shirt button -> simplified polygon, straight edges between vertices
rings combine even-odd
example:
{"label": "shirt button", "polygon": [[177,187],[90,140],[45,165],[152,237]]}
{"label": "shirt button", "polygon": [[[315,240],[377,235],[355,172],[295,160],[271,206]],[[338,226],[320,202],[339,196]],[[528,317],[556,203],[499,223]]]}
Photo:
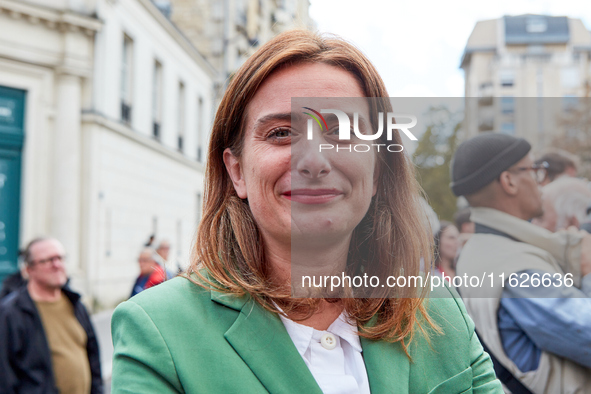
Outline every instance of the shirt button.
{"label": "shirt button", "polygon": [[321,346],[328,350],[332,350],[336,347],[337,343],[337,341],[334,335],[330,333],[326,333],[322,335],[321,340]]}

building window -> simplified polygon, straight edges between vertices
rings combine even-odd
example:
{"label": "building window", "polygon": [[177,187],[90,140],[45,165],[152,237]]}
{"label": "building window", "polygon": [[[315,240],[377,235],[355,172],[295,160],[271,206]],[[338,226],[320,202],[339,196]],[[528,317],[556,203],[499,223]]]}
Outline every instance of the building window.
{"label": "building window", "polygon": [[153,123],[152,136],[160,141],[161,137],[161,124],[162,102],[162,64],[155,60],[154,65],[153,75],[152,92],[152,115]]}
{"label": "building window", "polygon": [[183,82],[179,82],[178,111],[178,120],[177,149],[181,152],[183,152],[183,148],[185,131],[185,87]]}
{"label": "building window", "polygon": [[202,148],[201,144],[202,138],[203,111],[203,97],[198,97],[197,104],[197,108],[196,131],[197,151],[196,156],[197,162],[202,162]]}
{"label": "building window", "polygon": [[500,83],[502,87],[510,87],[514,86],[514,72],[511,70],[502,70],[499,74]]}
{"label": "building window", "polygon": [[568,89],[577,88],[581,85],[580,80],[580,75],[579,70],[575,67],[570,67],[561,69],[561,83],[563,88]]}
{"label": "building window", "polygon": [[478,122],[478,128],[480,132],[493,131],[495,122],[494,121],[494,117],[490,116],[480,116]]}
{"label": "building window", "polygon": [[504,122],[501,124],[501,128],[500,132],[504,134],[513,135],[515,134],[515,126],[513,122]]}
{"label": "building window", "polygon": [[132,108],[132,92],[133,88],[132,79],[133,57],[133,40],[126,35],[124,35],[123,42],[123,46],[121,66],[121,120],[127,124],[131,124]]}
{"label": "building window", "polygon": [[504,96],[502,97],[501,98],[501,113],[506,115],[510,115],[514,113],[514,106],[515,102],[513,96]]}
{"label": "building window", "polygon": [[541,55],[545,54],[545,49],[544,45],[538,44],[529,44],[527,48],[527,53],[531,55]]}
{"label": "building window", "polygon": [[542,33],[546,31],[548,27],[548,25],[547,21],[545,17],[535,16],[531,16],[526,19],[526,31],[529,33]]}

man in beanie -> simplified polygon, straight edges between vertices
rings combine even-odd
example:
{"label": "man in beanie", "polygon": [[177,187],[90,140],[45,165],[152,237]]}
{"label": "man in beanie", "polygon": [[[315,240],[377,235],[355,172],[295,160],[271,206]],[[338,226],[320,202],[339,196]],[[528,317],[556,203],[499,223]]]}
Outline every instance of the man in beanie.
{"label": "man in beanie", "polygon": [[468,311],[474,321],[481,340],[495,359],[497,373],[512,392],[557,393],[591,393],[591,266],[591,236],[572,231],[552,233],[528,222],[543,213],[541,195],[538,185],[546,176],[543,166],[534,164],[530,145],[526,140],[502,134],[485,133],[466,141],[458,147],[452,162],[452,190],[456,196],[465,196],[471,207],[471,219],[475,224],[475,232],[462,251],[457,266],[458,276],[485,278],[479,286],[465,285],[460,290]]}

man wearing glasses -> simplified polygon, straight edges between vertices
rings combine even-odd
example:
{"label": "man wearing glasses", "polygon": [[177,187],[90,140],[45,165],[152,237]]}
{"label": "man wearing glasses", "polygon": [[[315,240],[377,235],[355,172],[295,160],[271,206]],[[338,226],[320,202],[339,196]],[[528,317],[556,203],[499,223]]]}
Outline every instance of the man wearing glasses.
{"label": "man wearing glasses", "polygon": [[462,250],[456,269],[460,275],[476,276],[486,279],[479,285],[471,284],[460,289],[467,309],[474,321],[478,335],[493,359],[498,377],[514,393],[591,393],[591,263],[591,235],[572,231],[551,232],[528,222],[543,214],[542,201],[539,185],[545,178],[546,163],[535,164],[530,153],[531,146],[526,140],[502,134],[485,133],[466,141],[457,148],[452,165],[452,190],[456,196],[465,196],[471,207],[471,218],[475,223],[475,233]]}
{"label": "man wearing glasses", "polygon": [[37,238],[28,244],[24,253],[24,261],[29,278],[27,286],[10,294],[0,303],[0,393],[103,393],[98,343],[88,314],[80,299],[80,295],[71,291],[66,285],[68,281],[65,268],[65,253],[63,245],[57,239],[47,238]]}

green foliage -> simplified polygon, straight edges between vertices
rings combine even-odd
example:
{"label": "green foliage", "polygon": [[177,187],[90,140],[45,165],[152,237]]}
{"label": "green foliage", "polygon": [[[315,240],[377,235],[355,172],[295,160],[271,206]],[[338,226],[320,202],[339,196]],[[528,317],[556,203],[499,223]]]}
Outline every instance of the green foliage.
{"label": "green foliage", "polygon": [[449,185],[451,181],[450,172],[452,158],[458,144],[458,135],[461,125],[457,115],[451,113],[444,107],[430,109],[429,113],[431,120],[426,130],[419,140],[419,144],[414,154],[414,162],[417,167],[417,178],[426,193],[429,203],[441,220],[451,221],[456,210],[456,198],[451,191]]}

